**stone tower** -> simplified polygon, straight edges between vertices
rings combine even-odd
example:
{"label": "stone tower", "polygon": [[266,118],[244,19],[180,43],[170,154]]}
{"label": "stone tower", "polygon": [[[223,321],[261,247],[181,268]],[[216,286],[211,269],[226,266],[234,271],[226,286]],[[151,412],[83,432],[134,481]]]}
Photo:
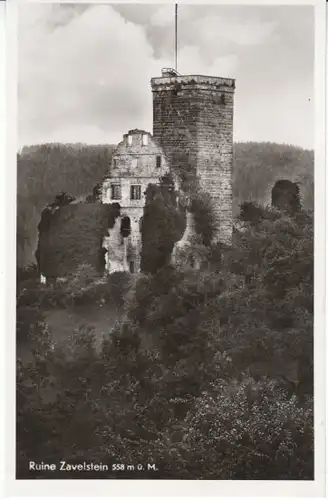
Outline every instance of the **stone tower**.
{"label": "stone tower", "polygon": [[163,70],[161,77],[152,78],[151,83],[153,95],[153,137],[161,145],[168,160],[171,169],[183,175],[191,171],[196,174],[200,181],[200,187],[212,197],[213,207],[217,230],[215,236],[215,240],[230,242],[232,234],[232,171],[233,149],[233,120],[235,79],[206,76],[179,75],[172,70]]}

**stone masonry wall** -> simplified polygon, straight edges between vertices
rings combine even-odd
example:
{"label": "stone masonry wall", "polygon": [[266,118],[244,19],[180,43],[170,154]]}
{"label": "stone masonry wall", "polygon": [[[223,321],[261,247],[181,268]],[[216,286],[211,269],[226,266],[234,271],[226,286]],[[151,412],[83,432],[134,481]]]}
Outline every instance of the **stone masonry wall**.
{"label": "stone masonry wall", "polygon": [[[106,272],[114,272],[120,270],[129,271],[133,262],[134,272],[140,272],[140,258],[142,243],[140,228],[146,199],[145,194],[149,184],[158,184],[161,177],[168,173],[168,167],[164,152],[148,132],[138,129],[134,129],[125,134],[113,153],[110,176],[105,179],[102,186],[101,200],[103,204],[118,202],[121,208],[121,215],[116,221],[115,227],[109,230],[109,234],[104,238],[103,247],[107,250],[106,257]],[[128,216],[131,230],[129,236],[123,237],[120,231],[122,220]],[[120,199],[111,199],[111,184],[120,186]],[[140,186],[140,199],[131,199],[131,186]],[[161,160],[160,166],[156,163],[159,156]],[[144,144],[145,135],[147,139]]]}
{"label": "stone masonry wall", "polygon": [[167,77],[153,78],[151,82],[153,94],[153,136],[161,145],[172,169],[180,174],[184,178],[197,175],[200,181],[200,186],[212,196],[214,213],[217,223],[216,240],[229,241],[232,235],[232,187],[233,119],[235,81],[231,79],[201,76],[180,76],[171,78]]}

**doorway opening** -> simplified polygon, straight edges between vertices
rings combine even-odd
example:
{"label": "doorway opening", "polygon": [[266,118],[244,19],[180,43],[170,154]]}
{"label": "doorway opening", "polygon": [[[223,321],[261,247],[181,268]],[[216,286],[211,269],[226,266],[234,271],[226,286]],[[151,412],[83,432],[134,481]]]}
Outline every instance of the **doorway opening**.
{"label": "doorway opening", "polygon": [[123,217],[121,223],[121,227],[120,231],[123,238],[125,238],[129,236],[131,232],[131,221],[129,217],[128,216],[124,216],[126,217]]}

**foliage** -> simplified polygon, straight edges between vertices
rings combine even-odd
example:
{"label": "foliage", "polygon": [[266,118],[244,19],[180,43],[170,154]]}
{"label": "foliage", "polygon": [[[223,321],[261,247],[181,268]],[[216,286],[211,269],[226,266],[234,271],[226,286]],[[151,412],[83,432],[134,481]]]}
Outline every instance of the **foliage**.
{"label": "foliage", "polygon": [[120,212],[119,204],[77,203],[64,205],[59,208],[51,209],[47,208],[43,211],[39,227],[39,240],[36,254],[40,272],[48,278],[63,277],[75,272],[79,265],[86,263],[92,266],[100,273],[104,271],[105,264],[103,244],[103,239],[107,232],[114,224]]}
{"label": "foliage", "polygon": [[[236,232],[231,246],[213,245],[207,248],[208,265],[196,270],[161,266],[153,273],[141,274],[132,285],[125,275],[114,275],[102,284],[88,265],[80,268],[66,292],[67,296],[84,298],[90,303],[99,299],[110,283],[122,299],[124,313],[99,354],[95,349],[92,332],[83,328],[73,332],[63,349],[32,340],[32,349],[39,364],[20,363],[18,367],[18,427],[19,431],[18,476],[46,478],[50,473],[27,471],[28,460],[82,462],[86,459],[107,464],[110,470],[102,473],[83,473],[83,477],[114,478],[303,480],[313,478],[313,216],[305,211],[290,215],[268,208],[249,206],[248,214],[242,214],[242,229]],[[28,328],[32,339],[47,339],[47,328],[38,316],[22,319],[20,328]],[[112,471],[112,463],[156,463],[157,471]],[[153,189],[150,199],[165,201],[169,207],[170,192]],[[81,478],[81,473],[51,473],[52,478]],[[43,440],[37,440],[41,431]]]}
{"label": "foliage", "polygon": [[176,268],[180,268],[181,270],[201,268],[207,268],[209,265],[209,260],[212,253],[211,249],[206,246],[202,243],[202,238],[198,235],[191,235],[188,239],[188,241],[183,241],[174,247],[174,251],[172,255],[172,259]]}
{"label": "foliage", "polygon": [[[37,227],[42,210],[53,198],[53,193],[67,191],[77,198],[89,195],[91,186],[97,186],[108,172],[113,146],[97,146],[54,144],[45,144],[23,148],[22,152],[17,158],[17,237],[18,263],[21,268],[33,262],[37,239]],[[304,186],[304,195],[302,201],[306,210],[314,209],[314,158],[313,151],[303,150],[294,146],[269,143],[255,143],[250,142],[234,144],[233,187],[233,211],[236,216],[242,202],[251,200],[261,204],[267,204],[271,198],[271,188],[278,179],[288,179],[299,182]],[[95,198],[89,196],[88,200],[94,202]]]}
{"label": "foliage", "polygon": [[182,450],[188,449],[189,462],[187,466],[189,478],[195,476],[202,479],[255,479],[259,480],[288,479],[314,479],[313,463],[308,461],[308,450],[313,447],[313,415],[312,400],[308,401],[303,407],[299,407],[295,396],[289,397],[287,393],[281,390],[276,382],[264,379],[259,382],[246,378],[239,382],[235,381],[229,382],[218,380],[212,389],[214,393],[205,392],[195,400],[194,406],[184,420],[185,430]]}
{"label": "foliage", "polygon": [[102,304],[112,304],[119,308],[124,307],[124,298],[128,291],[131,285],[131,278],[128,273],[120,272],[113,273],[104,277],[100,277],[93,267],[87,264],[82,264],[77,269],[76,273],[68,279],[65,291],[67,299],[72,303],[76,305],[95,303]]}
{"label": "foliage", "polygon": [[213,215],[213,209],[211,200],[209,196],[202,192],[198,192],[197,195],[194,195],[191,201],[190,212],[192,213],[194,220],[196,234],[201,237],[201,243],[207,247],[211,244],[214,234],[215,225],[215,221]]}
{"label": "foliage", "polygon": [[170,176],[166,176],[161,179],[160,185],[150,184],[146,191],[146,202],[141,227],[142,242],[141,261],[141,270],[145,272],[155,273],[161,268],[165,267],[170,261],[174,243],[182,237],[185,227],[185,213],[182,207],[178,203],[173,181]]}
{"label": "foliage", "polygon": [[291,213],[295,213],[301,209],[300,192],[299,187],[297,183],[293,183],[288,180],[278,180],[275,184],[272,189],[272,205],[280,209]]}
{"label": "foliage", "polygon": [[260,223],[263,219],[268,217],[273,219],[279,216],[279,214],[256,203],[252,202],[243,202],[240,207],[239,220],[246,222],[251,222],[255,224]]}
{"label": "foliage", "polygon": [[34,254],[37,243],[37,227],[42,211],[53,199],[54,193],[69,192],[72,196],[77,198],[88,195],[91,187],[100,182],[108,172],[113,146],[98,145],[100,146],[53,144],[44,144],[23,148],[21,154],[17,156],[17,227],[18,265],[23,268],[34,261]]}
{"label": "foliage", "polygon": [[264,142],[258,143],[252,142],[234,143],[233,176],[232,182],[233,192],[233,211],[234,215],[238,214],[241,203],[248,201],[252,201],[261,205],[265,205],[271,202],[271,190],[277,180],[286,179],[299,183],[303,186],[302,193],[302,200],[303,208],[307,210],[313,210],[314,206],[314,152],[309,150],[305,150],[295,146]]}
{"label": "foliage", "polygon": [[62,192],[56,195],[53,202],[48,206],[51,208],[59,208],[59,207],[67,205],[75,201],[75,198],[69,194],[65,192],[62,191]]}
{"label": "foliage", "polygon": [[91,194],[86,197],[86,202],[88,203],[92,203],[99,202],[100,200],[102,184],[102,182],[98,182],[94,187]]}

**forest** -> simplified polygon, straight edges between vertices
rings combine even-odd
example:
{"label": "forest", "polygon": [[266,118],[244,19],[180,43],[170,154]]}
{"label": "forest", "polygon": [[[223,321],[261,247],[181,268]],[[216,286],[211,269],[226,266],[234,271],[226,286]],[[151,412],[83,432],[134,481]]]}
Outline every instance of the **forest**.
{"label": "forest", "polygon": [[[138,275],[115,273],[100,280],[98,271],[88,263],[80,266],[68,282],[49,287],[42,285],[35,265],[19,267],[17,275],[17,478],[82,478],[80,471],[28,471],[28,461],[77,464],[84,462],[108,465],[108,471],[83,471],[83,478],[312,480],[314,476],[313,371],[313,154],[296,148],[269,144],[255,145],[251,143],[236,146],[234,181],[236,229],[230,246],[211,242],[211,213],[195,206],[197,232],[191,252],[199,258],[200,266],[195,270],[186,251],[183,265],[173,266],[169,258],[174,243],[180,236],[181,211],[167,181],[149,189],[144,210],[142,272]],[[77,175],[78,188],[68,184],[70,160],[57,166],[67,178],[65,190],[75,197],[89,194],[108,169],[109,150],[97,149],[98,163],[91,154],[88,167],[76,157],[76,168],[85,175]],[[279,210],[266,205],[274,181],[287,175],[295,181],[304,180],[306,188],[301,207],[293,211]],[[62,190],[61,179],[49,167],[42,180],[26,177],[21,192],[34,182],[35,193],[44,185],[43,206],[39,205],[35,194],[34,207],[37,223],[43,207],[53,201],[56,191],[50,189],[46,176]],[[60,311],[75,316],[88,309],[95,311],[91,320],[74,322],[60,342],[55,337],[49,319]],[[21,221],[24,237],[32,239],[28,224]],[[34,164],[23,156],[18,167]],[[36,170],[47,162],[44,157]],[[90,164],[94,165],[95,173],[90,173]],[[96,341],[101,332],[101,343]]]}
{"label": "forest", "polygon": [[[45,144],[23,148],[17,158],[17,256],[18,266],[23,268],[35,262],[35,252],[37,248],[38,230],[42,210],[52,201],[57,193],[66,192],[77,199],[91,195],[93,189],[109,172],[112,152],[115,146],[88,146],[81,144],[72,145],[56,144]],[[303,205],[305,209],[313,209],[313,201],[314,157],[313,152],[292,146],[269,143],[235,143],[234,148],[233,185],[233,207],[234,215],[238,214],[240,204],[245,201],[252,201],[265,205],[271,202],[271,190],[276,180],[286,178],[301,183],[304,188]]]}

